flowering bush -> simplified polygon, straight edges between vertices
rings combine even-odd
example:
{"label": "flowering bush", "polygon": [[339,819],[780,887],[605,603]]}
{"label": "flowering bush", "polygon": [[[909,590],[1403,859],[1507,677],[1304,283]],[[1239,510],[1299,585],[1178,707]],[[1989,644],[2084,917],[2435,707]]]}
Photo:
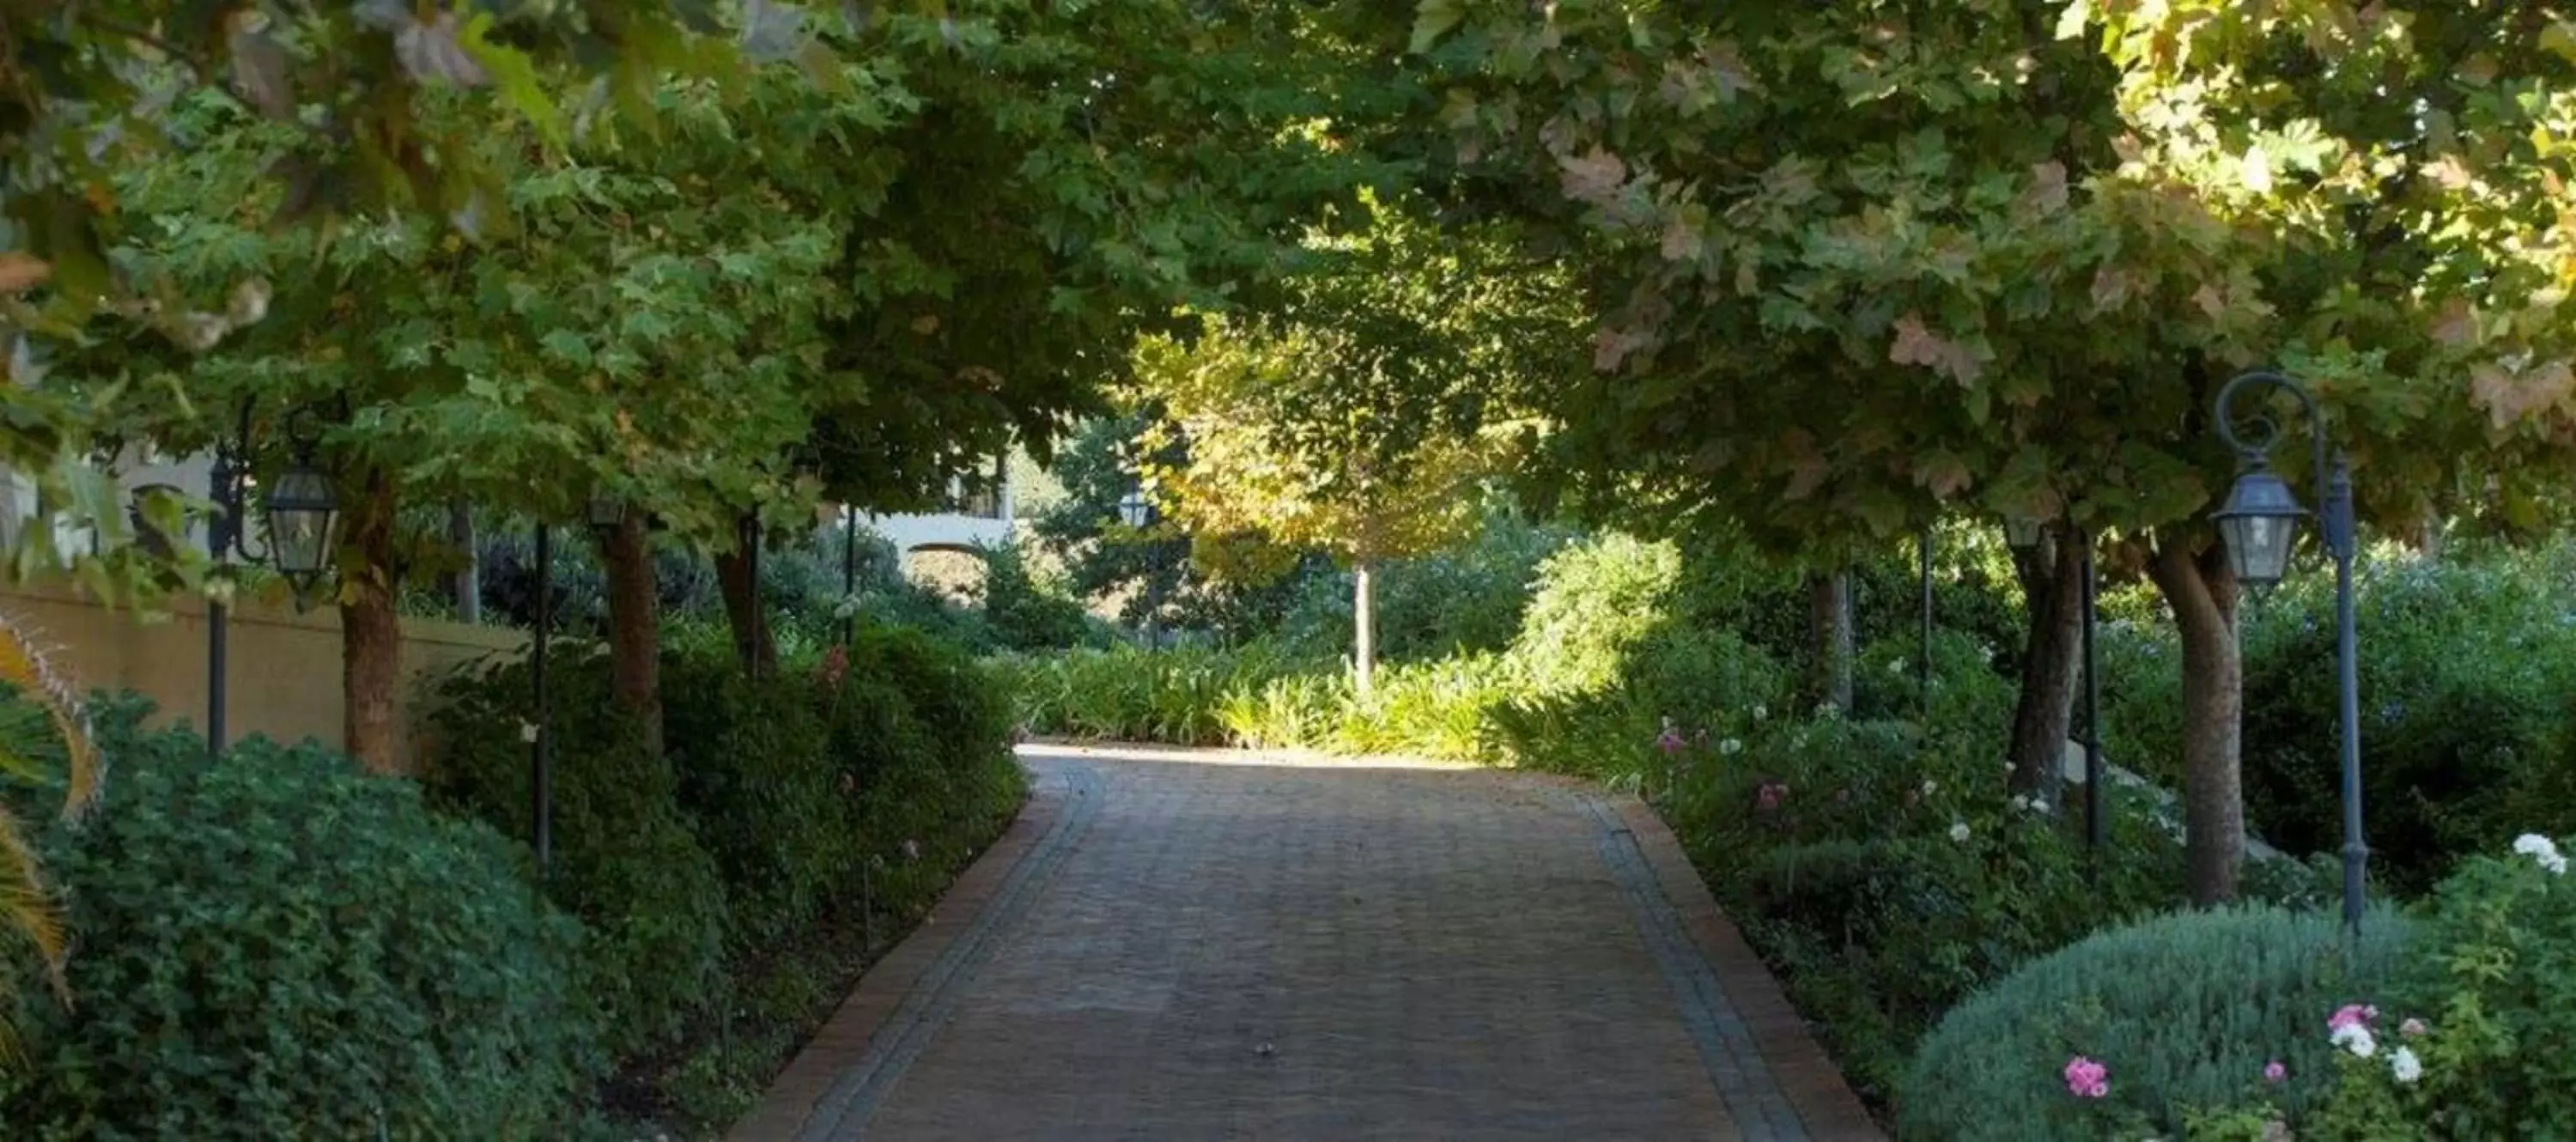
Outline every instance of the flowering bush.
{"label": "flowering bush", "polygon": [[[2097,935],[2040,959],[1951,1011],[1924,1041],[1898,1103],[1900,1133],[1906,1138],[1990,1140],[2144,1136],[2191,1129],[2190,1136],[2260,1137],[2268,1125],[2336,1086],[2333,1052],[2319,1014],[2374,991],[2395,970],[2409,926],[2393,913],[2372,916],[2356,951],[2333,917],[2268,908],[2172,914]],[[2223,1125],[2203,1112],[2250,1105]]]}
{"label": "flowering bush", "polygon": [[2551,839],[2525,834],[2508,857],[2473,857],[2437,890],[2421,925],[2414,967],[2396,992],[2409,1014],[2390,1032],[2374,1009],[2340,1009],[2327,1020],[2330,1040],[2343,1049],[2341,1081],[2329,1106],[2301,1129],[2308,1136],[2361,1139],[2559,1138],[2576,1135],[2576,1058],[2564,1049],[2576,1035],[2576,886],[2566,877],[2567,862]]}

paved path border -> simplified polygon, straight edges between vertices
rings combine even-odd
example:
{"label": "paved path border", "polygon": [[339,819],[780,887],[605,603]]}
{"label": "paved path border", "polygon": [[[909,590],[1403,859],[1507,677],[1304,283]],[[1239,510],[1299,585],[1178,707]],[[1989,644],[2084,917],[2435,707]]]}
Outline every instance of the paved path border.
{"label": "paved path border", "polygon": [[855,991],[790,1063],[753,1110],[727,1134],[728,1142],[762,1142],[824,1134],[854,1115],[861,1123],[921,1050],[992,946],[992,937],[1017,917],[1098,812],[1102,782],[1095,771],[1077,762],[1034,777],[1032,794],[1011,827],[947,890],[924,923],[863,975]]}
{"label": "paved path border", "polygon": [[[864,1123],[938,1029],[1003,931],[1027,908],[1100,810],[1105,781],[1066,749],[1064,765],[1036,774],[1032,795],[1011,828],[954,883],[925,922],[863,976],[857,988],[779,1077],[760,1103],[726,1136],[730,1142],[825,1138],[845,1124]],[[1644,801],[1569,779],[1528,773],[1554,784],[1597,821],[1601,857],[1623,889],[1643,936],[1656,955],[1716,1089],[1745,1139],[1877,1140],[1884,1136],[1736,927],[1725,917],[1672,832]]]}
{"label": "paved path border", "polygon": [[[1775,978],[1720,909],[1673,833],[1650,807],[1632,795],[1608,795],[1587,791],[1582,794],[1625,826],[1621,835],[1652,872],[1670,921],[1679,925],[1699,954],[1698,970],[1708,973],[1741,1024],[1741,1038],[1729,1036],[1732,1042],[1753,1048],[1752,1055],[1794,1112],[1794,1120],[1810,1138],[1859,1142],[1886,1137],[1783,993]],[[1758,1137],[1755,1124],[1779,1121],[1776,1115],[1757,1116],[1738,1111],[1734,1094],[1721,1082],[1720,1088],[1746,1137]],[[1687,1007],[1707,1011],[1705,995],[1694,995],[1675,982]]]}

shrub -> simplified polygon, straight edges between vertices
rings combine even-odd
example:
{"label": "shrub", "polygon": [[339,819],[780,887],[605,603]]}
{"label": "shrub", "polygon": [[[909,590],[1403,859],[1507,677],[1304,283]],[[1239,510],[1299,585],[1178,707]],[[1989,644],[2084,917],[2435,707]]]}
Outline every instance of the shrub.
{"label": "shrub", "polygon": [[1682,571],[1679,551],[1670,543],[1652,543],[1612,533],[1562,549],[1542,562],[1532,598],[1510,652],[1520,661],[1539,693],[1598,691],[1616,683],[1629,649],[1671,622],[1670,600]]}
{"label": "shrub", "polygon": [[1092,619],[1080,602],[1064,594],[1054,583],[1041,582],[1033,572],[1024,553],[1015,546],[1003,546],[981,550],[987,569],[984,583],[983,618],[999,648],[1026,651],[1070,648],[1079,645],[1103,645],[1109,641],[1104,630]]}
{"label": "shrub", "polygon": [[[1474,538],[1456,550],[1386,563],[1378,569],[1373,584],[1378,655],[1385,664],[1502,651],[1510,645],[1523,620],[1540,563],[1571,538],[1563,529],[1532,524],[1505,512],[1490,512]],[[1279,638],[1301,655],[1327,660],[1348,653],[1353,629],[1353,580],[1346,570],[1301,577],[1295,602],[1280,622]]]}
{"label": "shrub", "polygon": [[575,996],[572,964],[581,931],[524,884],[524,854],[487,828],[430,814],[411,783],[370,776],[336,752],[251,739],[210,764],[199,738],[139,731],[131,709],[102,722],[100,739],[115,776],[84,825],[55,827],[41,843],[81,946],[69,966],[77,1011],[35,1006],[28,1024],[32,1067],[0,1078],[0,1113],[18,1137],[53,1139],[142,1136],[258,1139],[294,1137],[519,1138],[556,1134],[591,1066],[588,1013]]}
{"label": "shrub", "polygon": [[1347,691],[1329,735],[1302,743],[1345,754],[1402,754],[1462,761],[1483,759],[1494,734],[1490,718],[1522,685],[1514,664],[1498,655],[1488,654],[1393,666],[1379,672],[1373,692],[1365,698]]}
{"label": "shrub", "polygon": [[[2576,753],[2576,713],[2564,696],[2576,688],[2576,627],[2563,620],[2558,595],[2567,548],[2523,556],[2469,552],[2439,560],[2383,549],[2367,554],[2358,581],[2365,823],[2375,873],[2403,891],[2429,888],[2459,854],[2495,849],[2525,826],[2576,830],[2576,787],[2565,759]],[[2332,577],[2306,575],[2244,611],[2244,780],[2250,828],[2291,852],[2327,851],[2342,844]],[[2179,656],[2165,627],[2106,623],[2104,649],[2108,735],[2115,758],[2173,782],[2180,775]],[[2463,647],[2494,647],[2497,653],[2461,653]]]}
{"label": "shrub", "polygon": [[[584,990],[602,1007],[607,1046],[621,1055],[669,1040],[720,995],[728,920],[726,894],[715,863],[679,811],[671,766],[647,748],[639,728],[617,712],[609,696],[606,658],[597,654],[549,664],[555,747],[551,791],[553,863],[545,891],[592,930],[584,958]],[[527,747],[519,731],[531,713],[528,669],[522,660],[457,673],[440,684],[422,779],[434,802],[524,840],[531,836]]]}
{"label": "shrub", "polygon": [[[2383,1041],[2418,1052],[2424,1073],[2416,1082],[2397,1083],[2384,1058],[2346,1060],[2346,1081],[2323,1125],[2345,1128],[2404,1125],[2407,1136],[2465,1139],[2508,1137],[2556,1138],[2576,1136],[2576,1059],[2563,1048],[2576,1040],[2576,932],[2576,891],[2555,841],[2527,834],[2511,857],[2471,857],[2437,890],[2415,934],[2415,954],[2378,1033]],[[2421,1017],[2422,1034],[2390,1033],[2402,1017]],[[2323,1037],[2313,1022],[2310,1037]]]}
{"label": "shrub", "polygon": [[849,810],[856,782],[843,780],[843,765],[831,756],[823,703],[833,686],[799,670],[751,678],[726,653],[665,653],[662,665],[665,743],[682,813],[723,880],[736,939],[748,946],[764,946],[811,921],[855,874],[860,856]]}
{"label": "shrub", "polygon": [[[2332,1083],[2331,1051],[2321,1031],[2324,1015],[2389,980],[2407,946],[2408,926],[2393,912],[2372,915],[2356,950],[2332,915],[2251,908],[2167,915],[2095,936],[2034,962],[1951,1012],[1923,1043],[1898,1107],[1901,1132],[1909,1138],[2044,1139],[2102,1136],[2106,1126],[2141,1116],[2153,1131],[2180,1131],[2191,1113],[2239,1104],[2262,1090],[2267,1062],[2285,1061],[2289,1077],[2276,1096],[2295,1111]],[[2108,1098],[2075,1098],[2062,1072],[2077,1055],[2108,1066]]]}
{"label": "shrub", "polygon": [[1018,660],[1005,667],[1019,703],[1017,718],[1033,733],[1089,739],[1155,742],[1185,745],[1223,745],[1232,742],[1224,712],[1235,695],[1252,692],[1290,670],[1285,657],[1274,646],[1254,644],[1234,650],[1184,646],[1155,651],[1122,645],[1103,650],[1076,650],[1060,656]]}

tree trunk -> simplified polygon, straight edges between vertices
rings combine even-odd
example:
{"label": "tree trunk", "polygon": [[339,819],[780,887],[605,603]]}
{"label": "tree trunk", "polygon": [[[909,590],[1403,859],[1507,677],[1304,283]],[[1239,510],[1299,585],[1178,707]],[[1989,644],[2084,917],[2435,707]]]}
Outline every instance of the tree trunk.
{"label": "tree trunk", "polygon": [[2177,539],[2161,541],[2148,571],[2174,613],[2180,633],[2183,681],[2186,853],[2191,897],[2197,905],[2211,905],[2234,900],[2245,847],[2240,765],[2242,676],[2236,625],[2238,587],[2220,549],[2214,543],[2196,554]]}
{"label": "tree trunk", "polygon": [[2082,582],[2084,539],[2068,531],[2053,529],[2037,552],[2015,554],[2016,570],[2022,584],[2030,617],[2009,755],[2013,768],[2010,785],[2015,792],[2044,794],[2054,800],[2062,782],[2062,761],[2070,732],[2072,707],[2079,670],[2083,615]]}
{"label": "tree trunk", "polygon": [[642,512],[628,511],[618,526],[602,537],[602,559],[607,581],[608,635],[614,695],[624,710],[641,722],[649,748],[658,754],[663,746],[661,705],[658,693],[658,589]]}
{"label": "tree trunk", "polygon": [[465,557],[464,566],[451,577],[450,587],[452,602],[459,622],[471,624],[481,622],[479,560],[479,547],[470,504],[462,499],[450,502],[448,527],[450,541],[457,545]]}
{"label": "tree trunk", "polygon": [[357,493],[342,511],[342,548],[355,554],[355,566],[343,560],[340,611],[343,642],[344,748],[372,772],[401,773],[401,635],[395,603],[394,568],[397,501],[389,479],[380,471],[369,471],[356,482]]}
{"label": "tree trunk", "polygon": [[1366,696],[1373,692],[1375,656],[1375,640],[1373,576],[1371,564],[1365,560],[1354,564],[1354,661],[1358,694]]}
{"label": "tree trunk", "polygon": [[1855,635],[1848,570],[1826,574],[1813,574],[1807,579],[1810,602],[1810,652],[1808,665],[1807,696],[1811,703],[1830,703],[1848,713],[1852,702]]}
{"label": "tree trunk", "polygon": [[776,645],[766,620],[755,569],[752,545],[758,542],[757,536],[747,534],[741,544],[715,557],[719,582],[738,656],[757,673],[773,672],[777,663]]}

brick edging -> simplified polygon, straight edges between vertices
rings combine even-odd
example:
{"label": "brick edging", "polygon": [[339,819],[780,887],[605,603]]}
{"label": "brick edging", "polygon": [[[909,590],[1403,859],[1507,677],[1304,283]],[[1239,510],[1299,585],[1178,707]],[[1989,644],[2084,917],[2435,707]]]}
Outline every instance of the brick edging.
{"label": "brick edging", "polygon": [[1884,1139],[1884,1134],[1815,1039],[1772,975],[1719,907],[1667,824],[1643,801],[1625,796],[1605,799],[1625,823],[1697,949],[1714,971],[1729,1003],[1753,1034],[1768,1068],[1812,1137],[1833,1142]]}
{"label": "brick edging", "polygon": [[865,971],[855,988],[771,1084],[759,1103],[726,1133],[727,1142],[772,1142],[793,1137],[844,1073],[858,1064],[869,1046],[930,969],[968,929],[1032,848],[1048,834],[1065,810],[1070,786],[1064,775],[1033,772],[1031,793],[1012,824],[942,895],[920,925]]}

